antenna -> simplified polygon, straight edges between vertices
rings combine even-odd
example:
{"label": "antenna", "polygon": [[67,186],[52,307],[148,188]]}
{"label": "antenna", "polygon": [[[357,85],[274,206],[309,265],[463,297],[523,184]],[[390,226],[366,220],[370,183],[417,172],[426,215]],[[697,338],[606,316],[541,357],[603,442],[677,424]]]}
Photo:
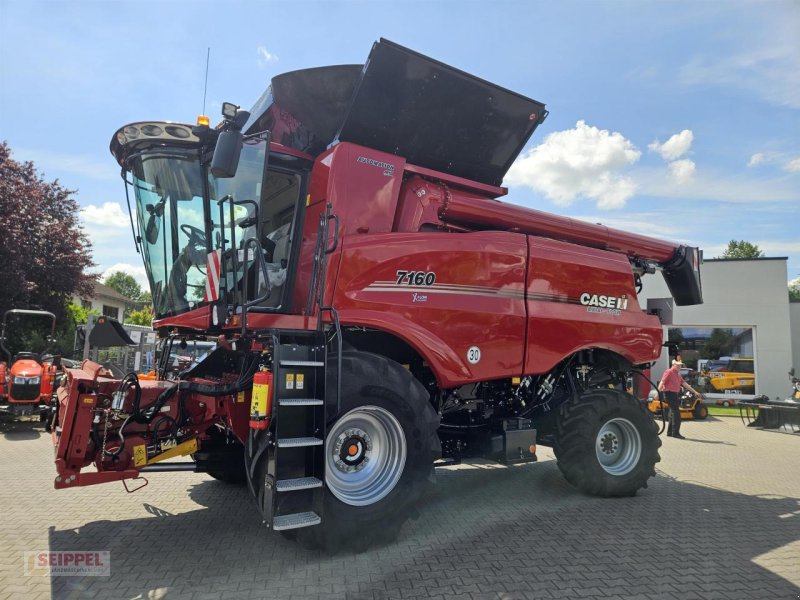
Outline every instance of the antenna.
{"label": "antenna", "polygon": [[203,108],[201,114],[204,115],[206,114],[205,110],[206,106],[206,99],[208,79],[208,74],[210,58],[210,46],[207,50],[206,72],[205,75],[204,95],[203,100]]}

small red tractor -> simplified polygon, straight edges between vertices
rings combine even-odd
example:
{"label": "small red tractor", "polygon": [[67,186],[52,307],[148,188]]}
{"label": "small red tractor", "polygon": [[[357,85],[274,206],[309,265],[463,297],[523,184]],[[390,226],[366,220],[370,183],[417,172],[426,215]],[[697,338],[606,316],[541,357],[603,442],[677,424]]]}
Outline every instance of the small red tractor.
{"label": "small red tractor", "polygon": [[[698,249],[500,202],[503,177],[546,114],[545,105],[382,39],[374,45],[366,64],[316,68],[278,75],[250,112],[225,102],[220,126],[144,121],[119,128],[110,145],[133,197],[134,237],[147,269],[155,310],[154,326],[162,340],[160,373],[167,371],[172,344],[194,339],[215,340],[215,350],[172,380],[115,379],[99,365],[88,361],[69,373],[59,391],[54,436],[58,489],[141,478],[152,472],[199,470],[226,482],[246,482],[267,527],[322,547],[365,547],[376,539],[392,539],[435,481],[434,467],[477,457],[513,464],[535,461],[537,445],[552,446],[564,477],[584,493],[607,497],[634,495],[655,473],[660,442],[652,415],[626,388],[627,381],[662,353],[662,321],[638,304],[642,278],[660,270],[678,306],[702,303]],[[169,460],[191,454],[193,462]]]}
{"label": "small red tractor", "polygon": [[7,322],[10,316],[35,316],[51,318],[51,331],[47,338],[48,344],[52,343],[56,322],[55,315],[46,311],[13,309],[5,312],[0,333],[0,346],[7,357],[7,362],[0,362],[0,413],[8,414],[15,418],[38,415],[43,421],[47,416],[58,368],[57,361],[44,361],[43,357],[49,346],[41,354],[30,352],[20,352],[12,356],[5,343]]}

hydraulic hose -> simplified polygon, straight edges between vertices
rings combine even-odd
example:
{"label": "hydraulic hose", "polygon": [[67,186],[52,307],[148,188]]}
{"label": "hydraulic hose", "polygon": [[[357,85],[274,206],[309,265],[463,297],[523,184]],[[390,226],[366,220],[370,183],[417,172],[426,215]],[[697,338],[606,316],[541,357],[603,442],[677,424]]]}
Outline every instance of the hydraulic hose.
{"label": "hydraulic hose", "polygon": [[662,393],[654,382],[642,372],[635,369],[631,372],[638,375],[641,377],[651,385],[653,389],[657,392],[661,409],[660,411],[661,415],[661,425],[657,435],[661,435],[665,429],[667,424],[666,417],[666,411],[664,410],[665,402]]}

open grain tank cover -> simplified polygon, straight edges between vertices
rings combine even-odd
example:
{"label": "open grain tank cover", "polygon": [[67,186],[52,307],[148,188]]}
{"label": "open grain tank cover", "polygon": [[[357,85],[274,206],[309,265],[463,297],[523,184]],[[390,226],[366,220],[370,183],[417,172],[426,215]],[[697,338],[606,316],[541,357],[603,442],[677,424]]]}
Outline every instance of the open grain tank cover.
{"label": "open grain tank cover", "polygon": [[500,185],[505,174],[536,128],[547,117],[544,104],[498,86],[381,38],[373,47],[345,119],[338,134],[338,140],[351,142],[402,156],[410,163],[491,185]]}

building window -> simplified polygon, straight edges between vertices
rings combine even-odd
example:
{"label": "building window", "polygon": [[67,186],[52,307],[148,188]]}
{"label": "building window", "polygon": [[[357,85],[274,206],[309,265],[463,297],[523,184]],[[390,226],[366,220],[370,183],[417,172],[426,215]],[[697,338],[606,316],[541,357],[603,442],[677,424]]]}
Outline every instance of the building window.
{"label": "building window", "polygon": [[668,340],[671,346],[670,355],[674,358],[675,346],[685,365],[682,375],[695,388],[718,399],[733,399],[743,395],[753,395],[756,391],[756,385],[753,328],[719,327],[671,327],[668,331]]}
{"label": "building window", "polygon": [[120,319],[119,318],[119,308],[106,305],[103,305],[102,312],[103,315],[110,317],[116,320]]}

